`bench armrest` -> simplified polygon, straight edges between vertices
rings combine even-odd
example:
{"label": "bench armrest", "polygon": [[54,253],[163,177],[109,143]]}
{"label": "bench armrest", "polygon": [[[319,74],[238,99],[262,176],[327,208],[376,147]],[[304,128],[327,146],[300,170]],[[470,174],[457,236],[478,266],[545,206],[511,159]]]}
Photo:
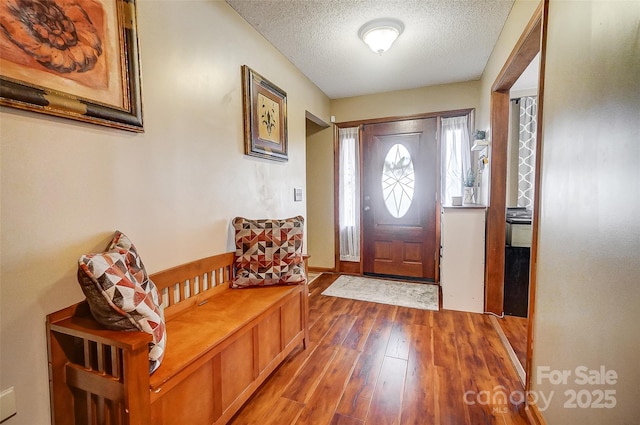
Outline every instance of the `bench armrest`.
{"label": "bench armrest", "polygon": [[149,345],[152,336],[144,332],[134,331],[128,332],[105,330],[91,316],[86,314],[88,310],[84,303],[80,303],[47,316],[47,331],[52,412],[56,424],[91,423],[92,412],[89,407],[94,401],[101,411],[111,410],[110,415],[120,416],[123,423],[131,425],[147,425],[150,421]]}

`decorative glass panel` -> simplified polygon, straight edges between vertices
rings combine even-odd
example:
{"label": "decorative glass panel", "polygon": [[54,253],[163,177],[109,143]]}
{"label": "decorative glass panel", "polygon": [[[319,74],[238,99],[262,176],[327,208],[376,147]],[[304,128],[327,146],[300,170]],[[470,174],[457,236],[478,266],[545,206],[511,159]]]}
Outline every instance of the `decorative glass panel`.
{"label": "decorative glass panel", "polygon": [[391,215],[396,218],[401,218],[407,213],[413,201],[415,176],[413,162],[410,153],[403,144],[395,144],[389,150],[385,158],[384,163],[381,180],[383,196],[386,207]]}

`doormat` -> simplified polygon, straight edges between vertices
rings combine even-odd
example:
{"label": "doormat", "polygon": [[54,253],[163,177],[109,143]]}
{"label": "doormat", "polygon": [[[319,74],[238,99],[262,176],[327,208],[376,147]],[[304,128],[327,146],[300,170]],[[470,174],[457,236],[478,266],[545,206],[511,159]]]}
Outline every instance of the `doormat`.
{"label": "doormat", "polygon": [[419,309],[438,311],[438,285],[433,284],[401,282],[374,278],[355,276],[342,275],[330,286],[321,295],[343,298],[407,307]]}

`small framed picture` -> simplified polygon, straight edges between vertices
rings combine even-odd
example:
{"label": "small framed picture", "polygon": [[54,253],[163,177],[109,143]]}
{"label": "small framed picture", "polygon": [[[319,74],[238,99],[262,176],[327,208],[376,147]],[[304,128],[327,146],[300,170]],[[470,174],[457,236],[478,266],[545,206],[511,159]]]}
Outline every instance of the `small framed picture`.
{"label": "small framed picture", "polygon": [[287,100],[285,92],[245,65],[242,68],[244,129],[245,139],[245,154],[247,155],[265,158],[278,161],[288,161],[287,120]]}

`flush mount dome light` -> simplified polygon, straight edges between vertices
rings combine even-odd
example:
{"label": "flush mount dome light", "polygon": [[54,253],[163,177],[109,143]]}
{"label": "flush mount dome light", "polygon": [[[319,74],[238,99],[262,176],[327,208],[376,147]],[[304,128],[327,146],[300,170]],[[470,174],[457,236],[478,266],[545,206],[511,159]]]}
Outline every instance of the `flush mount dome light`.
{"label": "flush mount dome light", "polygon": [[359,37],[370,47],[372,51],[381,55],[390,48],[393,43],[404,30],[404,24],[400,21],[396,19],[386,18],[371,21],[362,26],[359,31]]}

